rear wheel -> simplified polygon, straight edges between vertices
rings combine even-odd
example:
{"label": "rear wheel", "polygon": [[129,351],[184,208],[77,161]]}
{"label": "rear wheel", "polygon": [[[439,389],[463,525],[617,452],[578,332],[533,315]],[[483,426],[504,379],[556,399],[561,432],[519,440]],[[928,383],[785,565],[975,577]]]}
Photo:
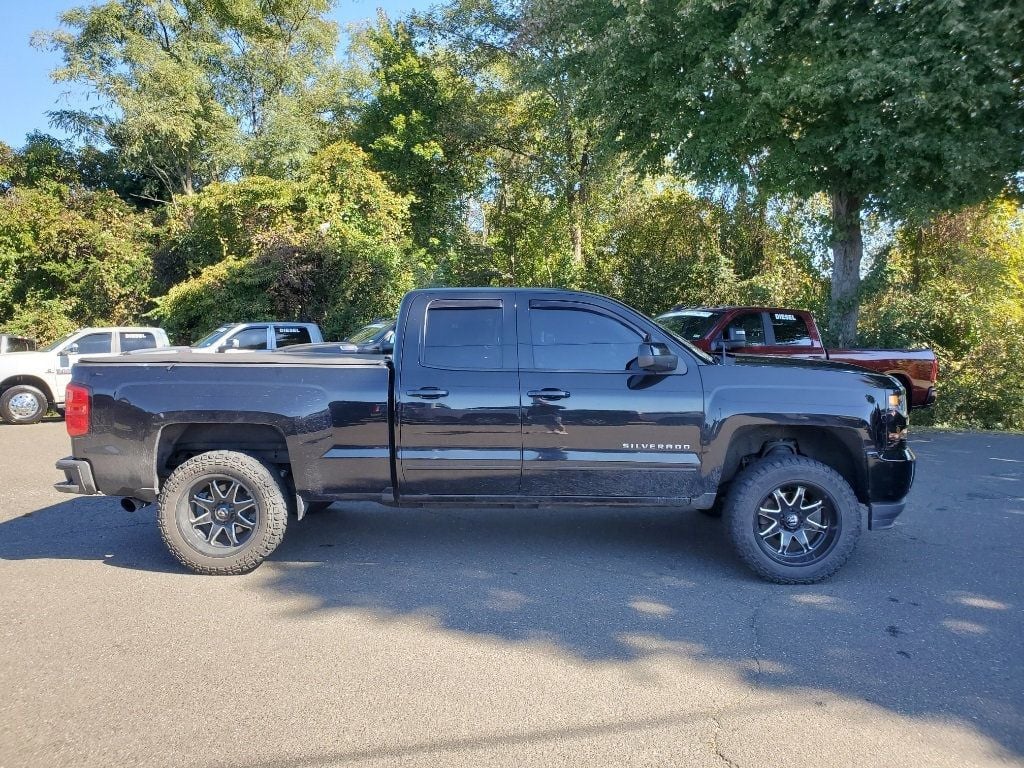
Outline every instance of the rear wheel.
{"label": "rear wheel", "polygon": [[231,451],[210,451],[190,459],[178,467],[166,481],[158,499],[158,521],[163,539],[173,555],[186,567],[198,573],[227,575],[245,573],[254,569],[275,550],[284,537],[288,508],[279,476],[269,465],[249,455]]}
{"label": "rear wheel", "polygon": [[745,470],[733,484],[727,499],[724,512],[731,540],[740,558],[757,574],[776,583],[813,583],[833,575],[851,555],[861,531],[860,506],[850,486],[841,475],[826,465],[802,456],[786,455],[762,460]]}
{"label": "rear wheel", "polygon": [[45,394],[37,388],[27,385],[15,385],[4,391],[0,398],[0,416],[6,422],[17,425],[37,423],[42,419],[48,408],[48,400]]}

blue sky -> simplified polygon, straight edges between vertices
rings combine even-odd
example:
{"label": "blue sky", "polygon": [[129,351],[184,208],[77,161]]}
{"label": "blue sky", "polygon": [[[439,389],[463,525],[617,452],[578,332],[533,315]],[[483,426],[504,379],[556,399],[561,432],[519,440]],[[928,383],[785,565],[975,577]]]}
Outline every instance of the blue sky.
{"label": "blue sky", "polygon": [[[36,129],[56,133],[50,128],[46,112],[67,104],[59,102],[68,85],[56,85],[50,81],[49,72],[59,63],[57,55],[32,48],[28,40],[35,30],[56,28],[60,13],[72,7],[95,4],[89,0],[0,0],[0,141],[15,147],[21,146],[27,133]],[[330,16],[344,27],[349,24],[374,19],[378,7],[383,9],[393,18],[400,17],[415,7],[426,8],[431,0],[335,0],[335,10]]]}

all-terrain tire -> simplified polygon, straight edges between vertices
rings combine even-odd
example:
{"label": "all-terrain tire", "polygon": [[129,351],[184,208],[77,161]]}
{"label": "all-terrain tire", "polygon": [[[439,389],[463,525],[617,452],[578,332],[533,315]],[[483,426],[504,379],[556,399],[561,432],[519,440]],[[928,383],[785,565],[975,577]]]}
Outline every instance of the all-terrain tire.
{"label": "all-terrain tire", "polygon": [[45,415],[49,406],[48,398],[42,391],[35,387],[27,385],[15,385],[4,391],[0,398],[0,417],[6,422],[13,425],[24,425],[38,423]]}
{"label": "all-terrain tire", "polygon": [[[818,582],[834,574],[852,554],[861,531],[861,512],[859,503],[851,487],[841,475],[829,466],[802,456],[789,454],[768,457],[750,466],[733,482],[725,503],[724,514],[730,540],[741,560],[762,578],[779,584],[806,584]],[[821,542],[820,550],[804,555],[808,562],[779,562],[789,556],[775,553],[759,530],[771,530],[771,521],[759,512],[764,505],[773,506],[773,491],[800,488],[813,489],[823,504],[817,523],[828,522],[831,527],[830,538]],[[799,542],[790,546],[793,551],[803,548]],[[827,518],[821,516],[827,509]]]}
{"label": "all-terrain tire", "polygon": [[[164,484],[157,501],[157,518],[164,543],[179,562],[196,573],[211,575],[231,575],[247,573],[259,566],[277,547],[284,538],[288,515],[288,506],[280,477],[270,465],[252,456],[235,451],[215,450],[195,456],[177,467]],[[232,488],[231,483],[238,483],[245,491],[245,498],[254,501],[257,513],[254,527],[247,534],[245,541],[238,546],[223,546],[223,553],[212,554],[196,536],[195,527],[189,525],[189,518],[202,509],[190,507],[196,488],[208,487],[210,482],[223,483],[223,487]]]}

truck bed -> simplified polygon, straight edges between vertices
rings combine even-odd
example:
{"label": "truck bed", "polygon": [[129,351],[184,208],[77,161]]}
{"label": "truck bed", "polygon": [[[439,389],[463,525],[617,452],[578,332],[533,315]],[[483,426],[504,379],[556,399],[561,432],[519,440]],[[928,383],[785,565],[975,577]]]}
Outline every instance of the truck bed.
{"label": "truck bed", "polygon": [[135,496],[152,502],[168,461],[177,461],[194,446],[229,424],[232,444],[245,443],[246,449],[269,460],[283,447],[293,458],[294,484],[312,499],[359,494],[377,497],[392,484],[389,421],[392,369],[383,357],[276,351],[241,355],[192,353],[188,348],[82,361],[75,368],[75,381],[90,388],[94,402],[92,431],[87,435],[73,438],[74,450],[91,456],[101,492],[111,495]]}

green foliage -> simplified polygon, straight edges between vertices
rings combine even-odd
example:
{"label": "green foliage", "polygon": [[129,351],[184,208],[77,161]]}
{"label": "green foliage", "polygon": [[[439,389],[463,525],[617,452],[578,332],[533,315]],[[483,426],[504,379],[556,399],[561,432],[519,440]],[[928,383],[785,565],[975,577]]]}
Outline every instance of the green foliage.
{"label": "green foliage", "polygon": [[73,319],[76,302],[58,298],[45,299],[38,294],[31,294],[24,303],[13,307],[11,319],[0,324],[0,331],[32,338],[41,344],[47,344],[69,334],[79,328],[83,324]]}
{"label": "green foliage", "polygon": [[1024,213],[1010,202],[1002,201],[938,217],[926,227],[905,227],[866,283],[872,293],[865,303],[863,334],[868,343],[884,346],[932,346],[940,359],[940,395],[936,407],[915,420],[919,422],[995,428],[1024,428],[1024,403],[1020,395],[1024,381],[1024,261]]}
{"label": "green foliage", "polygon": [[667,157],[679,171],[705,182],[751,183],[765,193],[808,197],[818,192],[831,195],[833,246],[831,330],[846,344],[856,337],[861,263],[861,212],[870,207],[904,219],[977,203],[1020,185],[1024,148],[1024,80],[1018,43],[1024,34],[1024,4],[989,0],[955,3],[756,1],[695,0],[681,4],[670,0],[533,0],[525,16],[562,52],[550,65],[565,79],[582,79],[586,110],[603,120],[605,142],[626,151],[646,169],[659,171]]}
{"label": "green foliage", "polygon": [[151,226],[145,215],[137,213],[110,192],[94,192],[75,187],[60,187],[52,184],[42,188],[16,187],[0,198],[0,323],[25,330],[35,321],[40,327],[31,334],[44,340],[74,325],[113,323],[122,325],[135,319],[148,301],[152,268],[150,253]]}
{"label": "green foliage", "polygon": [[735,279],[731,264],[720,248],[719,221],[724,212],[718,206],[694,196],[681,188],[670,186],[662,189],[639,190],[621,197],[601,255],[594,263],[588,282],[600,291],[614,296],[648,314],[657,314],[677,304],[698,305],[726,303],[735,293]]}
{"label": "green foliage", "polygon": [[608,133],[654,168],[670,155],[679,168],[702,179],[744,181],[752,171],[760,188],[805,196],[838,189],[873,197],[879,205],[901,214],[942,209],[983,200],[1002,190],[1022,162],[1021,64],[1017,52],[1024,27],[1024,6],[984,0],[968,3],[896,3],[718,2],[699,0],[680,5],[668,1],[607,3],[602,0],[542,0],[532,10],[552,35],[574,49],[566,68],[587,78],[591,106],[610,122]]}
{"label": "green foliage", "polygon": [[72,9],[61,16],[62,29],[36,35],[35,44],[60,52],[64,63],[52,73],[55,81],[83,83],[99,97],[96,106],[53,113],[58,125],[115,146],[127,162],[156,176],[172,194],[189,193],[238,169],[285,176],[295,173],[316,147],[323,96],[312,85],[318,74],[331,70],[337,31],[324,17],[330,0],[231,0],[108,0],[99,4]]}
{"label": "green foliage", "polygon": [[187,344],[194,342],[224,322],[240,322],[269,319],[271,315],[271,301],[266,291],[274,275],[253,260],[228,256],[217,263],[206,267],[195,277],[178,283],[164,296],[157,299],[157,307],[148,314],[166,329],[173,342]]}
{"label": "green foliage", "polygon": [[418,268],[409,240],[408,201],[390,189],[381,176],[369,169],[366,155],[351,143],[339,142],[326,147],[308,163],[306,177],[295,181],[277,181],[261,177],[247,177],[238,183],[215,183],[193,197],[175,202],[168,225],[169,237],[163,248],[167,264],[184,272],[150,314],[179,341],[193,341],[223,323],[277,318],[320,322],[329,338],[340,336],[372,318],[395,313],[400,296],[413,285]]}
{"label": "green foliage", "polygon": [[374,168],[384,173],[400,193],[411,196],[410,211],[414,244],[435,259],[443,259],[462,238],[467,210],[467,194],[477,186],[483,167],[479,152],[483,133],[490,127],[482,108],[482,102],[472,81],[460,71],[451,53],[441,48],[426,52],[417,49],[410,26],[401,22],[393,24],[381,13],[377,24],[356,38],[353,45],[368,71],[369,99],[357,110],[351,137],[370,154]]}
{"label": "green foliage", "polygon": [[261,232],[272,231],[293,221],[298,209],[298,190],[293,182],[250,176],[235,182],[215,182],[196,195],[179,197],[163,211],[166,218],[163,241],[155,259],[159,286],[165,289],[229,257],[247,258],[252,255],[252,243]]}

